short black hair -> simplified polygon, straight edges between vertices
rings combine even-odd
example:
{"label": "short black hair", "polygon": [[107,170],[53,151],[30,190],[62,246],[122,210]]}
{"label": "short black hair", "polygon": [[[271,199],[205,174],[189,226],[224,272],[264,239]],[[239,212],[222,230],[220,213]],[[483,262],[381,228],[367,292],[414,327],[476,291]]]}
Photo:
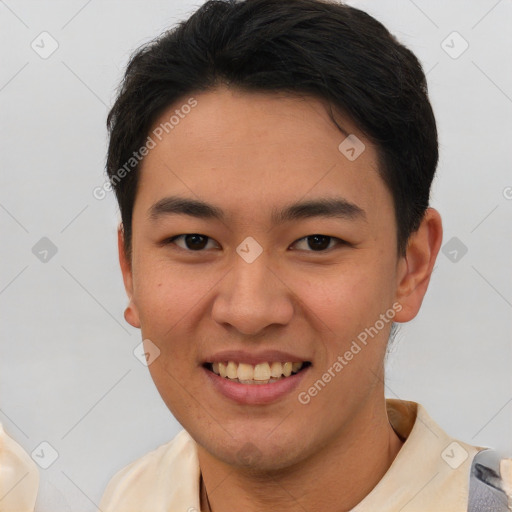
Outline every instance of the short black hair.
{"label": "short black hair", "polygon": [[154,122],[167,108],[189,95],[214,89],[221,84],[249,92],[285,92],[309,95],[329,102],[331,119],[339,127],[332,113],[332,108],[349,116],[363,134],[376,146],[379,157],[379,172],[393,197],[397,226],[398,252],[403,255],[410,235],[417,230],[429,204],[430,189],[438,161],[437,127],[428,95],[426,77],[416,56],[404,46],[378,21],[363,11],[341,3],[327,0],[208,0],[187,19],[136,50],[129,61],[114,104],[108,115],[109,142],[106,169],[110,182],[114,187],[121,214],[127,256],[131,260],[132,216],[138,181],[137,164],[119,180],[119,172],[137,149],[143,145]]}

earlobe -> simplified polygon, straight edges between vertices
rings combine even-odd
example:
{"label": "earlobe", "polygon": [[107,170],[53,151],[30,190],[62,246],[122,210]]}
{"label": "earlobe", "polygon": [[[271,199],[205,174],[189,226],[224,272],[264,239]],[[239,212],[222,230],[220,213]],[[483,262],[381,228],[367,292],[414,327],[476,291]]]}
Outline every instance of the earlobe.
{"label": "earlobe", "polygon": [[129,303],[129,304],[126,308],[124,313],[124,317],[127,322],[128,323],[132,326],[136,328],[140,328],[141,326],[138,315],[137,310],[131,299]]}
{"label": "earlobe", "polygon": [[120,224],[118,228],[118,246],[119,260],[123,278],[125,289],[129,299],[129,303],[124,313],[124,317],[127,322],[135,328],[141,328],[138,311],[133,299],[133,282],[132,267],[131,263],[127,258],[124,247],[124,233],[122,224]]}
{"label": "earlobe", "polygon": [[417,231],[410,236],[405,256],[400,259],[396,297],[396,301],[402,305],[402,309],[395,317],[396,322],[406,322],[411,320],[417,315],[428,287],[434,266],[442,241],[442,221],[439,213],[434,208],[428,208]]}

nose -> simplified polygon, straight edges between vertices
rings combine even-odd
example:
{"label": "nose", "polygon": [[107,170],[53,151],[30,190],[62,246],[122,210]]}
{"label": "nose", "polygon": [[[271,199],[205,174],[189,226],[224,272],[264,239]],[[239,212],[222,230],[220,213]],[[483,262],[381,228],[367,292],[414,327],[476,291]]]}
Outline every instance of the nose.
{"label": "nose", "polygon": [[251,263],[248,263],[238,256],[235,259],[232,269],[219,284],[219,288],[212,309],[212,317],[216,322],[225,326],[231,326],[246,335],[256,335],[272,324],[286,325],[291,321],[294,312],[293,295],[289,287],[283,280],[277,271],[270,268],[264,254]]}

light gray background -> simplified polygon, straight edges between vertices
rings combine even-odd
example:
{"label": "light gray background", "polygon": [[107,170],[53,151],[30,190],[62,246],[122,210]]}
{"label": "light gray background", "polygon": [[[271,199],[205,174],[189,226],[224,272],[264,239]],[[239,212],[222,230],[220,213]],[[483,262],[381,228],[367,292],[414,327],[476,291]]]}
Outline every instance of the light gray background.
{"label": "light gray background", "polygon": [[[117,260],[116,231],[118,212],[112,193],[102,201],[93,198],[92,190],[103,183],[106,142],[105,118],[131,51],[193,11],[202,1],[84,0],[50,1],[0,0],[1,67],[0,71],[1,153],[0,221],[1,230],[0,301],[1,328],[0,420],[9,434],[30,453],[46,440],[60,455],[48,469],[41,469],[41,487],[37,511],[94,511],[110,477],[122,466],[172,438],[181,428],[164,406],[145,367],[132,355],[141,334],[123,321],[126,299]],[[441,158],[431,202],[444,216],[445,244],[454,236],[467,247],[467,253],[454,262],[441,252],[420,316],[400,330],[388,363],[387,395],[421,402],[433,418],[452,435],[471,444],[496,448],[512,455],[511,313],[512,309],[512,183],[510,146],[512,103],[511,35],[512,1],[370,0],[349,2],[373,14],[418,55],[428,75],[431,98],[438,122]],[[48,31],[60,46],[48,59],[42,59],[30,46],[42,31]],[[48,237],[59,251],[44,264],[31,251],[41,237]],[[450,34],[456,30],[470,45],[457,59],[447,54],[441,43],[454,55],[462,49],[463,40]]]}

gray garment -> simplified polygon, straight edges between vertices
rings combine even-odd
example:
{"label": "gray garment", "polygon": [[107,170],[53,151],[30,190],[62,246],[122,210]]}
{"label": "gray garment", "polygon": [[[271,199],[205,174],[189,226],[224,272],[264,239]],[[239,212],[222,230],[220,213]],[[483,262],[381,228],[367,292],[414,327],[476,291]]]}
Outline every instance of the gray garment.
{"label": "gray garment", "polygon": [[500,472],[500,458],[494,450],[488,449],[481,450],[474,458],[471,469],[469,485],[468,512],[510,512],[512,507],[503,488],[502,478]]}

